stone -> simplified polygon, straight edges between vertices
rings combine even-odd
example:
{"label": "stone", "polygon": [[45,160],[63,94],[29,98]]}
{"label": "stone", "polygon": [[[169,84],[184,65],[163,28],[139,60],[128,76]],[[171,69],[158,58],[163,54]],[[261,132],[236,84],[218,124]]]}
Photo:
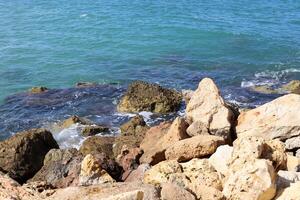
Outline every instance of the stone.
{"label": "stone", "polygon": [[300,172],[300,158],[299,158],[295,156],[287,155],[287,170],[290,171]]}
{"label": "stone", "polygon": [[197,89],[194,93],[186,107],[186,114],[189,124],[192,124],[193,122],[200,121],[208,127],[210,134],[215,135],[221,136],[229,140],[231,139],[231,133],[233,126],[235,123],[235,117],[233,112],[227,105],[224,101],[220,94],[220,92],[213,80],[209,78],[205,78],[201,80]]}
{"label": "stone", "polygon": [[226,175],[228,174],[229,168],[228,164],[230,161],[232,157],[233,147],[232,147],[228,145],[223,145],[218,147],[215,153],[210,156],[209,161],[210,165],[212,165],[216,171],[220,173],[225,176]]}
{"label": "stone", "polygon": [[87,125],[91,125],[92,123],[88,120],[84,118],[79,117],[79,116],[74,115],[70,117],[65,120],[61,123],[60,127],[63,129],[69,128],[71,125],[76,124]]}
{"label": "stone", "polygon": [[300,150],[299,148],[296,152],[295,156],[299,158],[300,158]]}
{"label": "stone", "polygon": [[0,142],[0,165],[1,171],[5,172],[12,178],[22,184],[35,175],[34,174],[43,166],[43,161],[45,156],[49,150],[55,148],[59,148],[51,133],[44,129],[33,129],[26,131],[18,133],[6,140]]}
{"label": "stone", "polygon": [[292,137],[286,140],[285,140],[284,144],[285,142],[285,147],[287,150],[291,150],[298,149],[300,148],[300,136],[295,136],[297,137]]}
{"label": "stone", "polygon": [[[100,185],[94,185],[86,187],[70,187],[63,189],[58,190],[51,196],[46,200],[61,200],[65,199],[72,200],[81,200],[85,199],[92,200],[106,199],[115,200],[134,200],[132,199],[141,200],[160,200],[160,191],[152,185],[142,184],[138,182],[131,182],[129,183],[115,183]],[[143,198],[140,198],[142,192],[143,194]]]}
{"label": "stone", "polygon": [[194,91],[192,90],[182,90],[181,92],[184,100],[186,104],[188,104],[194,93]]}
{"label": "stone", "polygon": [[277,176],[276,185],[278,189],[283,189],[289,187],[292,183],[296,183],[296,182],[300,181],[300,172],[286,171],[280,170],[279,172],[278,170]]}
{"label": "stone", "polygon": [[28,91],[31,93],[35,94],[42,93],[48,91],[48,88],[46,87],[40,86],[36,86],[38,87],[33,87]]}
{"label": "stone", "polygon": [[183,118],[177,117],[172,123],[172,124],[165,122],[161,123],[159,126],[153,127],[147,132],[140,146],[144,153],[140,159],[141,164],[142,163],[147,163],[153,165],[154,165],[161,161],[165,160],[165,152],[167,148],[176,142],[179,141],[188,137],[186,133],[187,124]]}
{"label": "stone", "polygon": [[300,188],[300,181],[297,182],[293,184],[291,184],[291,186],[287,188],[280,192],[279,193],[276,197],[275,200],[296,200],[300,199],[300,192],[299,194]]}
{"label": "stone", "polygon": [[115,138],[110,136],[90,136],[92,137],[88,137],[82,144],[79,150],[84,156],[90,154],[104,153],[110,157],[111,158],[113,158],[113,145]]}
{"label": "stone", "polygon": [[168,183],[166,183],[162,185],[161,195],[161,199],[164,200],[196,200],[194,195],[189,192],[183,188],[178,186],[174,184]]}
{"label": "stone", "polygon": [[103,169],[102,168],[100,163],[97,159],[97,158],[90,154],[89,154],[87,155],[86,155],[81,164],[81,169],[79,179],[79,184],[83,186],[93,185],[107,183],[112,183],[116,181]]}
{"label": "stone", "polygon": [[121,99],[117,107],[119,112],[133,112],[148,111],[158,113],[168,113],[173,112],[178,110],[182,100],[182,97],[180,93],[174,90],[164,88],[157,84],[153,84],[141,81],[136,81],[131,83],[123,97]]}
{"label": "stone", "polygon": [[180,162],[186,161],[190,160],[194,158],[199,158],[211,155],[212,154],[216,151],[217,147],[225,143],[224,139],[222,137],[211,135],[200,135],[194,137],[182,140],[175,143],[168,148],[167,149],[165,153],[166,159],[171,160],[175,159],[176,160]]}
{"label": "stone", "polygon": [[196,194],[197,199],[204,200],[226,200],[226,198],[221,191],[220,191],[213,187],[209,187],[205,185],[195,185],[195,188],[192,190],[195,191],[195,196]]}
{"label": "stone", "polygon": [[81,167],[81,163],[84,157],[79,153],[77,149],[52,149],[46,154],[43,167],[34,175],[34,177],[27,181],[27,183],[44,182],[56,188],[64,188],[70,186],[74,186],[78,185],[79,181],[79,176]]}
{"label": "stone", "polygon": [[279,92],[278,90],[274,89],[271,87],[267,85],[259,85],[251,87],[251,91],[252,90],[259,93],[266,94],[278,94]]}
{"label": "stone", "polygon": [[274,169],[277,171],[280,170],[285,170],[287,167],[287,154],[284,152],[286,151],[284,143],[277,139],[275,140],[269,140],[265,141],[264,149],[262,153],[262,158],[272,161]]}
{"label": "stone", "polygon": [[93,87],[97,86],[97,83],[91,82],[77,82],[75,85],[76,88],[82,88]]}
{"label": "stone", "polygon": [[100,133],[107,132],[109,131],[109,128],[103,126],[95,125],[88,125],[90,126],[86,126],[82,129],[81,134],[81,135],[85,137],[92,136],[93,136]]}
{"label": "stone", "polygon": [[225,195],[227,199],[243,199],[264,200],[271,200],[276,194],[276,187],[275,182],[276,178],[276,174],[271,162],[267,160],[263,159],[253,159],[255,160],[250,160],[243,165],[239,170],[232,173],[228,176],[224,184],[223,194]]}
{"label": "stone", "polygon": [[144,137],[145,133],[149,130],[150,126],[149,128],[144,120],[144,118],[140,115],[136,115],[127,122],[123,124],[120,126],[121,134],[122,135],[126,136],[129,135],[140,136]]}
{"label": "stone", "polygon": [[261,106],[246,112],[242,112],[238,118],[238,123],[236,129],[237,135],[238,137],[251,136],[258,136],[268,140],[277,138],[281,140],[285,140],[292,137],[300,135],[300,117],[295,110],[300,110],[300,95],[294,94],[287,94]]}
{"label": "stone", "polygon": [[145,172],[149,170],[151,168],[149,164],[142,164],[138,166],[137,169],[136,169],[132,171],[128,175],[125,180],[125,182],[142,182],[144,178]]}
{"label": "stone", "polygon": [[113,145],[113,151],[114,157],[118,157],[121,153],[123,147],[126,146],[126,148],[130,149],[133,148],[139,148],[142,141],[144,137],[140,137],[132,135],[125,135],[127,136],[120,135],[115,138],[115,141]]}
{"label": "stone", "polygon": [[194,136],[201,135],[209,135],[209,131],[207,125],[200,121],[196,121],[192,123],[187,129],[187,134],[192,137]]}
{"label": "stone", "polygon": [[297,94],[300,94],[300,80],[293,80],[288,83],[282,86],[282,89],[289,92]]}

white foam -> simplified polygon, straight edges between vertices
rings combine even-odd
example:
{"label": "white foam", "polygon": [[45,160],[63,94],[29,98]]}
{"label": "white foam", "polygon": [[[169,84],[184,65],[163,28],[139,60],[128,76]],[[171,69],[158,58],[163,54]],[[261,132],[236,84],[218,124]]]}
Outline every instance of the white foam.
{"label": "white foam", "polygon": [[79,16],[82,18],[87,17],[89,15],[85,13],[84,13]]}

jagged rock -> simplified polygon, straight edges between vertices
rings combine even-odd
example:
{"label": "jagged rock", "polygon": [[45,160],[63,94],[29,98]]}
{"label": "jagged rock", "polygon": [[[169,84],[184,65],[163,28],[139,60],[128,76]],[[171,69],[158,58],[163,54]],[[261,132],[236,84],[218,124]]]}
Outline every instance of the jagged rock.
{"label": "jagged rock", "polygon": [[182,97],[180,93],[174,90],[167,89],[162,87],[157,84],[151,84],[146,82],[140,81],[136,81],[128,86],[127,91],[120,101],[118,105],[118,111],[123,112],[132,112],[149,111],[157,113],[167,113],[176,111],[179,107],[182,99]]}
{"label": "jagged rock", "polygon": [[168,183],[164,183],[166,184],[162,184],[161,197],[162,200],[195,200],[195,196],[183,188],[178,186],[174,184]]}
{"label": "jagged rock", "polygon": [[97,83],[91,82],[77,82],[75,85],[76,88],[80,88],[93,87],[97,86]]}
{"label": "jagged rock", "polygon": [[115,139],[114,137],[106,136],[108,137],[100,136],[92,136],[88,138],[82,143],[82,144],[79,150],[84,156],[90,154],[104,153],[110,157],[111,158],[113,158],[113,144]]}
{"label": "jagged rock", "polygon": [[220,94],[219,90],[211,78],[203,78],[199,84],[198,89],[194,93],[186,108],[186,115],[188,120],[190,124],[195,123],[197,120],[205,124],[211,134],[221,136],[229,140],[231,139],[231,132],[232,128],[235,123],[235,117],[233,112],[227,105],[224,101]]}
{"label": "jagged rock", "polygon": [[276,197],[275,200],[296,200],[300,199],[300,192],[299,194],[300,188],[300,181],[297,182],[293,184],[291,184],[291,186],[287,188],[280,192],[279,193]]}
{"label": "jagged rock", "polygon": [[293,80],[288,83],[282,86],[282,90],[283,89],[286,91],[297,94],[300,94],[300,80]]}
{"label": "jagged rock", "polygon": [[0,142],[0,167],[2,172],[8,173],[9,176],[18,182],[23,183],[27,180],[34,176],[34,175],[43,165],[43,161],[45,156],[49,150],[55,148],[59,148],[51,133],[44,129],[33,129],[18,133],[6,140]]}
{"label": "jagged rock", "polygon": [[287,155],[285,152],[285,147],[284,143],[276,139],[277,140],[269,140],[265,141],[264,149],[262,153],[262,158],[268,159],[268,160],[272,161],[273,166],[276,171],[281,170],[283,170],[287,168]]}
{"label": "jagged rock", "polygon": [[184,101],[185,99],[185,103],[188,104],[194,93],[194,91],[192,90],[183,90],[181,91]]}
{"label": "jagged rock", "polygon": [[216,189],[217,188],[207,186],[205,185],[195,185],[195,188],[192,190],[194,191],[197,198],[197,199],[204,200],[226,200],[226,198],[221,191]]}
{"label": "jagged rock", "polygon": [[101,133],[110,131],[109,130],[109,128],[103,126],[95,125],[88,125],[90,126],[86,126],[82,129],[81,134],[81,135],[86,137],[95,135]]}
{"label": "jagged rock", "polygon": [[127,122],[123,124],[120,126],[121,134],[122,135],[126,136],[129,135],[140,136],[144,137],[145,134],[149,129],[150,128],[146,123],[141,115],[136,115]]}
{"label": "jagged rock", "polygon": [[296,136],[298,137],[292,137],[288,139],[285,141],[285,145],[286,149],[290,150],[299,149],[300,147],[300,136]]}
{"label": "jagged rock", "polygon": [[292,183],[296,183],[296,182],[300,181],[300,172],[286,171],[280,170],[279,172],[278,170],[277,176],[276,185],[278,189],[283,189],[289,187]]}
{"label": "jagged rock", "polygon": [[165,153],[166,159],[171,160],[175,159],[176,160],[180,162],[182,161],[186,161],[190,160],[194,158],[199,158],[207,156],[212,154],[216,151],[217,147],[225,143],[224,139],[222,137],[211,135],[200,135],[198,136],[197,136],[179,141],[168,147]]}
{"label": "jagged rock", "polygon": [[74,115],[68,118],[69,119],[64,120],[60,126],[63,129],[69,128],[71,125],[75,124],[79,123],[77,124],[87,125],[91,125],[92,123],[88,120],[84,118],[79,117],[79,116]]}
{"label": "jagged rock", "polygon": [[97,159],[97,158],[90,154],[88,154],[83,160],[81,164],[81,169],[79,179],[79,184],[84,186],[100,184],[107,183],[112,183],[116,181],[103,169],[102,170],[101,164]]}
{"label": "jagged rock", "polygon": [[252,90],[259,93],[266,94],[278,94],[279,92],[278,90],[274,89],[271,87],[267,85],[257,85],[259,86],[255,86],[251,87]]}
{"label": "jagged rock", "polygon": [[114,157],[118,157],[117,156],[122,153],[121,152],[124,145],[125,146],[130,149],[131,148],[137,148],[141,145],[140,144],[144,137],[139,137],[132,135],[125,136],[121,135],[115,138],[115,141],[113,147],[113,151]]}
{"label": "jagged rock", "polygon": [[229,168],[228,164],[232,157],[233,147],[232,147],[228,145],[221,145],[223,146],[219,146],[214,154],[213,153],[209,159],[209,163],[214,167],[214,169],[223,175],[227,175]]}
{"label": "jagged rock", "polygon": [[180,140],[184,139],[188,137],[186,133],[187,124],[183,118],[177,117],[173,122],[172,124],[164,122],[159,125],[160,126],[153,127],[147,132],[140,146],[144,153],[140,159],[141,163],[147,163],[153,165],[161,161],[165,160],[165,152],[167,148],[176,142]]}
{"label": "jagged rock", "polygon": [[245,112],[241,113],[238,119],[238,124],[236,128],[237,135],[238,137],[251,136],[257,136],[262,137],[266,139],[272,139],[277,138],[283,140],[296,136],[300,135],[300,117],[295,110],[300,110],[300,95],[294,94],[290,94],[278,98],[272,101],[252,110]]}
{"label": "jagged rock", "polygon": [[62,188],[70,186],[74,186],[78,185],[80,170],[81,163],[84,157],[75,149],[52,149],[46,154],[43,167],[34,175],[34,177],[27,181],[28,183],[37,182],[44,182],[53,186],[56,188]]}
{"label": "jagged rock", "polygon": [[287,170],[290,171],[300,172],[300,158],[299,158],[295,156],[287,155]]}
{"label": "jagged rock", "polygon": [[132,171],[131,172],[127,177],[126,176],[125,182],[142,182],[144,177],[145,172],[149,170],[151,168],[149,164],[142,164],[138,166],[138,168]]}
{"label": "jagged rock", "polygon": [[48,88],[46,87],[40,86],[36,86],[38,87],[32,87],[29,91],[29,92],[34,94],[41,93],[48,91]]}
{"label": "jagged rock", "polygon": [[187,129],[187,134],[192,137],[194,136],[201,135],[209,135],[209,131],[207,125],[200,121],[196,121],[190,125]]}

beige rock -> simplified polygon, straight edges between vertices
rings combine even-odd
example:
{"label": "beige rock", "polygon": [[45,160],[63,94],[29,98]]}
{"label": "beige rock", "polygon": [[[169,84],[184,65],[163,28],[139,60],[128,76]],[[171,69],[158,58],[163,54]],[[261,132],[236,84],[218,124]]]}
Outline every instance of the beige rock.
{"label": "beige rock", "polygon": [[143,191],[137,190],[134,191],[126,192],[119,194],[111,196],[106,198],[102,198],[101,200],[142,200],[144,199],[144,195]]}
{"label": "beige rock", "polygon": [[48,88],[43,86],[35,86],[37,87],[33,87],[28,91],[31,93],[35,94],[42,93],[48,91]]}
{"label": "beige rock", "polygon": [[208,127],[210,134],[222,136],[226,139],[229,139],[232,126],[234,123],[234,114],[230,108],[226,104],[220,94],[220,92],[213,80],[208,78],[205,78],[201,80],[196,91],[195,91],[188,104],[187,103],[186,114],[187,118],[190,123],[197,121],[200,121]]}
{"label": "beige rock", "polygon": [[293,137],[288,139],[285,141],[285,145],[286,149],[291,150],[292,150],[300,148],[300,136],[296,136],[298,137]]}
{"label": "beige rock", "polygon": [[282,170],[286,169],[287,165],[287,155],[285,152],[285,148],[284,143],[276,139],[277,140],[269,140],[265,142],[264,149],[262,153],[262,158],[272,161],[274,169],[277,171],[281,169]]}
{"label": "beige rock", "polygon": [[251,91],[252,90],[259,93],[266,94],[278,94],[279,92],[278,90],[274,89],[271,87],[267,85],[257,85],[259,86],[255,86],[251,87]]}
{"label": "beige rock", "polygon": [[200,135],[194,137],[182,140],[175,143],[168,148],[167,149],[165,153],[166,159],[171,160],[175,159],[176,160],[180,162],[182,161],[186,161],[190,160],[194,158],[199,158],[213,154],[216,151],[217,147],[225,143],[224,139],[222,137],[210,135]]}
{"label": "beige rock", "polygon": [[228,164],[230,161],[232,157],[233,147],[232,147],[228,145],[221,145],[223,146],[219,146],[216,151],[209,159],[209,163],[213,166],[215,170],[223,175],[225,175],[227,174],[229,169]]}
{"label": "beige rock", "polygon": [[79,178],[79,184],[84,186],[91,185],[106,183],[111,183],[116,181],[106,172],[106,171],[101,168],[100,164],[94,156],[90,154],[88,154],[83,160],[81,164],[81,170]]}
{"label": "beige rock", "polygon": [[195,191],[195,195],[197,196],[197,199],[204,200],[226,200],[226,198],[221,191],[218,190],[212,187],[209,187],[205,185],[195,185],[195,188],[192,190]]}
{"label": "beige rock", "polygon": [[259,107],[249,111],[241,113],[238,119],[238,124],[236,130],[238,137],[251,136],[257,136],[262,137],[266,139],[270,139],[279,138],[280,140],[284,140],[294,136],[300,135],[300,116],[295,111],[300,109],[300,95],[293,94],[289,94],[278,98],[271,102],[265,104]]}
{"label": "beige rock", "polygon": [[291,184],[291,186],[287,188],[280,192],[279,193],[276,197],[275,200],[296,200],[300,199],[300,192],[299,194],[300,188],[300,181],[297,182],[293,184]]}
{"label": "beige rock", "polygon": [[183,90],[181,91],[184,101],[185,99],[185,103],[188,104],[190,100],[194,93],[194,91],[192,90]]}
{"label": "beige rock", "polygon": [[300,80],[293,80],[288,83],[284,85],[283,85],[282,89],[286,90],[286,91],[297,94],[300,94]]}
{"label": "beige rock", "polygon": [[295,172],[300,170],[300,158],[299,158],[295,156],[288,155],[287,158],[287,170],[290,171],[295,171]]}
{"label": "beige rock", "polygon": [[283,189],[289,187],[292,183],[296,183],[296,182],[300,181],[300,172],[285,171],[281,170],[277,173],[278,177],[277,175],[276,185],[278,189]]}
{"label": "beige rock", "polygon": [[166,183],[162,185],[161,195],[161,199],[164,200],[195,200],[195,196],[183,188],[178,186],[178,185],[173,184],[169,183]]}
{"label": "beige rock", "polygon": [[208,127],[203,122],[199,121],[196,121],[192,123],[187,129],[187,134],[192,137],[194,136],[201,135],[209,135]]}
{"label": "beige rock", "polygon": [[247,162],[239,170],[235,172],[230,174],[225,182],[224,186],[223,193],[228,199],[241,199],[266,200],[270,200],[274,197],[276,193],[276,189],[275,182],[276,176],[275,171],[270,161],[262,159],[256,159]]}

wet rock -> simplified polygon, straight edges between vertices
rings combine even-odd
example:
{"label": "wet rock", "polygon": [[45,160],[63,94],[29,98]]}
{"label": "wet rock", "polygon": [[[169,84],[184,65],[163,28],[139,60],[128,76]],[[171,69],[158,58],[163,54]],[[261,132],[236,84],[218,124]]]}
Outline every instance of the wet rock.
{"label": "wet rock", "polygon": [[160,124],[159,126],[153,127],[148,131],[140,146],[144,153],[140,159],[141,163],[147,163],[153,165],[161,161],[165,160],[165,152],[167,148],[176,142],[180,140],[184,139],[188,137],[186,133],[187,126],[188,126],[184,119],[178,117],[171,123],[173,124],[167,123],[165,122]]}
{"label": "wet rock", "polygon": [[279,193],[276,197],[275,200],[295,200],[300,199],[300,192],[299,194],[300,188],[300,181],[298,182],[297,182],[293,184],[291,184],[291,186],[287,188],[280,192]]}
{"label": "wet rock", "polygon": [[290,171],[300,172],[300,158],[296,157],[297,156],[287,155],[287,170]]}
{"label": "wet rock", "polygon": [[51,133],[44,129],[33,129],[18,133],[10,138],[6,140],[0,142],[0,166],[1,170],[8,174],[12,178],[23,184],[27,180],[34,176],[34,175],[43,165],[43,161],[45,156],[49,150],[55,148],[59,148]]}
{"label": "wet rock", "polygon": [[121,135],[125,136],[132,135],[139,137],[139,136],[144,137],[145,134],[149,129],[150,128],[146,123],[141,115],[136,115],[127,122],[123,124],[120,126],[121,134]]}
{"label": "wet rock", "polygon": [[237,135],[238,137],[249,136],[257,136],[262,137],[266,139],[271,139],[278,138],[284,140],[295,136],[299,136],[300,132],[300,119],[299,115],[294,111],[300,109],[300,95],[293,94],[289,94],[278,98],[270,102],[252,110],[245,112],[241,113],[238,119],[238,124],[236,128]]}
{"label": "wet rock", "polygon": [[62,122],[61,127],[61,128],[65,129],[70,127],[71,125],[75,124],[79,123],[77,124],[87,125],[91,125],[92,123],[88,120],[84,118],[79,117],[75,115],[70,117],[69,118]]}
{"label": "wet rock", "polygon": [[207,125],[200,121],[196,121],[190,125],[187,129],[187,134],[192,137],[194,136],[201,135],[209,135],[209,131]]}
{"label": "wet rock", "polygon": [[282,189],[289,187],[292,183],[296,183],[296,182],[300,181],[300,172],[285,171],[281,170],[279,172],[278,170],[277,176],[276,185],[279,190]]}
{"label": "wet rock", "polygon": [[34,177],[27,181],[28,183],[39,182],[44,182],[51,185],[56,188],[61,188],[78,185],[79,180],[80,168],[83,157],[78,151],[77,149],[51,149],[45,157],[43,167],[36,173]]}
{"label": "wet rock", "polygon": [[229,168],[228,164],[232,157],[233,147],[232,147],[228,145],[221,145],[223,146],[219,146],[214,154],[213,153],[209,159],[209,163],[213,166],[215,170],[223,175],[226,175],[228,172]]}
{"label": "wet rock", "polygon": [[194,158],[199,158],[211,155],[212,154],[216,151],[217,147],[225,143],[224,139],[222,137],[211,135],[201,135],[197,136],[179,141],[168,147],[165,153],[166,159],[171,160],[176,160],[180,162],[190,160]]}
{"label": "wet rock", "polygon": [[93,87],[97,86],[97,83],[91,82],[77,82],[75,85],[76,88],[80,88]]}
{"label": "wet rock", "polygon": [[130,172],[130,174],[126,177],[125,182],[142,182],[144,177],[145,172],[149,170],[151,168],[149,164],[142,164],[138,166],[138,168]]}
{"label": "wet rock", "polygon": [[162,87],[157,84],[151,84],[146,82],[140,81],[136,81],[128,86],[127,91],[120,101],[118,105],[118,111],[123,112],[133,112],[148,111],[158,113],[166,113],[173,112],[179,109],[180,104],[182,99],[182,97],[180,93],[174,90],[168,89]]}
{"label": "wet rock", "polygon": [[116,181],[103,169],[102,169],[100,161],[97,160],[97,158],[90,154],[89,154],[87,155],[86,155],[81,164],[81,169],[79,179],[79,184],[84,186],[100,184],[107,183],[112,183]]}
{"label": "wet rock", "polygon": [[271,87],[267,85],[258,85],[260,86],[255,86],[251,87],[252,90],[259,93],[266,94],[278,94],[279,92],[278,90],[274,89]]}
{"label": "wet rock", "polygon": [[95,125],[88,125],[90,126],[86,126],[82,129],[81,134],[81,135],[86,137],[95,135],[101,133],[110,131],[109,130],[109,128],[103,126]]}
{"label": "wet rock", "polygon": [[89,154],[93,154],[104,153],[110,157],[111,158],[113,158],[113,145],[115,138],[113,137],[95,136],[92,136],[88,138],[82,143],[82,144],[79,150],[81,154],[82,153],[85,156]]}
{"label": "wet rock", "polygon": [[48,88],[46,87],[40,86],[36,86],[38,87],[34,87],[29,90],[29,92],[34,94],[38,93],[42,93],[48,91]]}
{"label": "wet rock", "polygon": [[282,89],[289,92],[297,94],[300,94],[300,80],[293,80],[288,83],[282,86]]}
{"label": "wet rock", "polygon": [[166,183],[162,185],[161,195],[161,199],[164,200],[195,200],[195,196],[183,188],[178,186],[174,184],[168,183]]}
{"label": "wet rock", "polygon": [[199,84],[198,88],[194,93],[186,108],[186,115],[188,120],[190,124],[195,123],[197,120],[204,124],[208,129],[211,134],[224,137],[225,139],[230,140],[231,138],[231,132],[232,128],[235,123],[235,116],[233,112],[227,105],[224,101],[220,94],[220,92],[216,85],[212,80],[208,78],[204,78]]}

